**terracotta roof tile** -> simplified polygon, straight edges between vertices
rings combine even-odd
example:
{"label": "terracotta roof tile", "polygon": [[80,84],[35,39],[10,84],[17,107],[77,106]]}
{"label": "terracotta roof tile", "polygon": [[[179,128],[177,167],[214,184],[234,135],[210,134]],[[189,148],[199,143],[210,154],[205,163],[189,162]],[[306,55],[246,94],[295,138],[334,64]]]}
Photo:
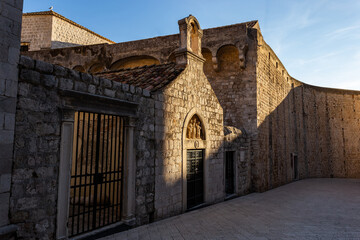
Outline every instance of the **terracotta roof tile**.
{"label": "terracotta roof tile", "polygon": [[158,90],[164,87],[179,76],[180,74],[185,68],[179,66],[174,63],[167,64],[155,65],[139,67],[130,69],[120,69],[122,70],[104,72],[96,74],[97,76],[109,79],[115,81],[131,85],[152,91]]}

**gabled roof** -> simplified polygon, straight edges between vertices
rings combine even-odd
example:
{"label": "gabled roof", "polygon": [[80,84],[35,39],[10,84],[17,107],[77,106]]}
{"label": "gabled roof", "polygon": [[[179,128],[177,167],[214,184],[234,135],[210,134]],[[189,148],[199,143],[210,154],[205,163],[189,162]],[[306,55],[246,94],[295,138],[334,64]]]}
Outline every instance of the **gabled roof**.
{"label": "gabled roof", "polygon": [[30,16],[47,15],[54,16],[73,25],[82,29],[89,32],[90,33],[96,35],[96,36],[112,43],[116,43],[115,42],[96,33],[81,25],[59,14],[58,13],[51,10],[49,11],[33,12],[27,13],[23,13],[23,16]]}
{"label": "gabled roof", "polygon": [[122,70],[104,72],[96,74],[97,76],[109,79],[115,81],[131,85],[152,91],[158,90],[166,86],[180,75],[185,68],[175,64],[176,63],[171,63],[167,64],[155,65],[139,67],[130,69],[120,69]]}

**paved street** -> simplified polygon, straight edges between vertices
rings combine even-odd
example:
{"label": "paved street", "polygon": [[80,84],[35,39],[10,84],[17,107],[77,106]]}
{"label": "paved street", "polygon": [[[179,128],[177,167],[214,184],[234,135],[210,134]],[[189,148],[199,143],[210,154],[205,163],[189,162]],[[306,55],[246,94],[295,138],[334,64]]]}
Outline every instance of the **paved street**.
{"label": "paved street", "polygon": [[360,180],[344,179],[308,179],[295,182],[264,193],[255,193],[184,214],[106,237],[102,240],[139,239],[155,240],[162,239],[190,240],[207,239],[248,239],[261,240],[272,239],[276,240],[285,239],[291,240],[300,239],[322,239],[326,240],[337,239],[360,239]]}

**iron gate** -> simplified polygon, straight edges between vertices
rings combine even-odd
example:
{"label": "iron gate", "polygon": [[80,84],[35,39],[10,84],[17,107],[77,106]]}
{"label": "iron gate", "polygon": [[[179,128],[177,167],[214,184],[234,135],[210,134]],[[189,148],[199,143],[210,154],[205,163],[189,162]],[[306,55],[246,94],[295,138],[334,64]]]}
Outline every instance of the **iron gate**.
{"label": "iron gate", "polygon": [[194,207],[203,203],[204,199],[204,189],[203,184],[204,186],[203,177],[203,150],[188,150],[187,153],[187,208],[189,209]]}
{"label": "iron gate", "polygon": [[124,121],[122,117],[97,113],[85,112],[75,112],[74,135],[73,158],[71,174],[69,215],[68,226],[69,236],[74,236],[83,233],[117,222],[121,220],[122,192],[122,182],[123,174],[122,170],[124,153]]}

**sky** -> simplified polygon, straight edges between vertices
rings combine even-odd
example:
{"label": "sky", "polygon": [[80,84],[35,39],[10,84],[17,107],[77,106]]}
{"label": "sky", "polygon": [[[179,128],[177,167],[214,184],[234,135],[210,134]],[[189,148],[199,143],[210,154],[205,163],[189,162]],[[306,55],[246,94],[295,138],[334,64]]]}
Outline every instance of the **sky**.
{"label": "sky", "polygon": [[290,75],[300,81],[317,86],[346,89],[360,90],[360,0],[234,0],[175,0],[135,0],[129,1],[119,0],[24,0],[24,12],[47,11],[51,5],[54,11],[86,27],[95,32],[116,42],[121,42],[179,33],[177,21],[191,14],[199,20],[202,29],[222,26],[254,20],[259,20],[260,28],[265,40],[278,56]]}

